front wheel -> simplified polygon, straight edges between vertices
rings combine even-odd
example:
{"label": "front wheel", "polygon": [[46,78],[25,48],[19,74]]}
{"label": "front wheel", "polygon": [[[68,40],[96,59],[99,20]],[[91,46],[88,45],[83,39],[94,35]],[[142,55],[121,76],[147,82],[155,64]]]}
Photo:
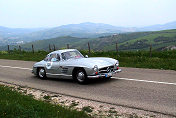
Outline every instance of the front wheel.
{"label": "front wheel", "polygon": [[112,78],[110,77],[104,77],[105,80],[110,80]]}
{"label": "front wheel", "polygon": [[38,71],[38,77],[41,79],[46,79],[46,73],[44,68],[39,68]]}
{"label": "front wheel", "polygon": [[87,75],[86,75],[85,71],[81,70],[78,70],[76,74],[76,79],[79,84],[86,84],[88,81]]}

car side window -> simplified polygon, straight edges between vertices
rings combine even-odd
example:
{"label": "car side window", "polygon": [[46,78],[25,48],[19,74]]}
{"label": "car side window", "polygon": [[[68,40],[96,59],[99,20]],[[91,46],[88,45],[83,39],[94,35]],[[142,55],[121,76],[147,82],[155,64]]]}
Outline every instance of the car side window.
{"label": "car side window", "polygon": [[66,55],[65,57],[64,53],[61,54],[63,60],[66,60]]}
{"label": "car side window", "polygon": [[51,54],[50,57],[50,61],[54,62],[59,61],[60,61],[60,56],[58,54],[54,53],[55,54]]}
{"label": "car side window", "polygon": [[58,53],[57,56],[58,61],[60,61],[60,55]]}
{"label": "car side window", "polygon": [[45,61],[51,61],[55,62],[56,61],[60,61],[60,55],[58,54],[54,54],[56,53],[48,55],[47,55],[44,60]]}
{"label": "car side window", "polygon": [[50,55],[47,55],[44,60],[45,61],[49,61],[49,59]]}

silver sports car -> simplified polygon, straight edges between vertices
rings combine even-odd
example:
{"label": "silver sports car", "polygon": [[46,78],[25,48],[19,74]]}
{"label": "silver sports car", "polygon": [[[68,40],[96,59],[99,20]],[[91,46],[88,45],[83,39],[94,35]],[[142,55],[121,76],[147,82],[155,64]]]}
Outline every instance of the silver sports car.
{"label": "silver sports car", "polygon": [[89,79],[98,78],[108,78],[112,77],[112,75],[116,73],[121,72],[121,69],[119,69],[119,61],[111,58],[97,57],[88,58],[87,54],[85,57],[77,50],[75,49],[66,49],[64,50],[59,50],[49,53],[44,60],[41,61],[34,64],[33,67],[32,73],[33,73],[42,79],[49,78],[62,78],[73,79],[77,81],[78,83],[83,84],[87,83]]}

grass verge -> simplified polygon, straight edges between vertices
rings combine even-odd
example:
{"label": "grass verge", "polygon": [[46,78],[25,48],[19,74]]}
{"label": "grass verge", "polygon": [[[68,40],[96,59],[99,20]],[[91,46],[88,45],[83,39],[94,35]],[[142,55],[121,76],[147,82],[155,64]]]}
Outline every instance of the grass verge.
{"label": "grass verge", "polygon": [[0,85],[0,117],[3,118],[42,118],[88,118],[89,116],[85,113],[82,111],[78,111],[64,107],[58,105],[54,105],[43,101],[39,101],[34,99],[30,96],[26,96],[21,94],[18,92],[13,90],[13,89]]}
{"label": "grass verge", "polygon": [[[121,68],[122,67],[129,67],[144,68],[157,69],[176,70],[176,51],[154,51],[153,50],[151,58],[149,55],[150,55],[149,52],[145,51],[134,51],[129,52],[121,51],[117,54],[117,53],[113,51],[109,51],[105,52],[104,51],[98,52],[93,52],[93,51],[89,54],[88,51],[82,51],[80,52],[84,55],[87,55],[88,53],[89,57],[109,57],[114,58],[119,60]],[[43,51],[38,51],[33,54],[32,52],[21,51],[14,50],[16,51],[12,51],[9,53],[5,51],[0,51],[0,59],[10,59],[17,60],[34,61],[39,61],[43,59],[49,52]]]}

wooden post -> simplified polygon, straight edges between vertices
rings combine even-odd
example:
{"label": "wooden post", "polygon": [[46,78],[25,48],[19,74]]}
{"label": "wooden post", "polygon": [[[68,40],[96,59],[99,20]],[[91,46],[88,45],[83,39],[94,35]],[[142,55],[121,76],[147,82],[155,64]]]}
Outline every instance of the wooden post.
{"label": "wooden post", "polygon": [[53,45],[54,49],[53,48],[54,52],[56,49],[54,43]]}
{"label": "wooden post", "polygon": [[88,47],[89,53],[91,53],[90,49],[90,45],[88,41]]}
{"label": "wooden post", "polygon": [[34,53],[34,47],[32,43],[32,53]]}
{"label": "wooden post", "polygon": [[67,44],[67,49],[69,49],[69,44]]}
{"label": "wooden post", "polygon": [[8,44],[8,54],[10,51],[10,46]]}
{"label": "wooden post", "polygon": [[49,43],[49,52],[51,52],[51,47]]}
{"label": "wooden post", "polygon": [[152,57],[152,45],[150,45],[150,50],[149,51],[150,55],[148,56]]}
{"label": "wooden post", "polygon": [[21,46],[19,44],[19,50],[21,53]]}
{"label": "wooden post", "polygon": [[116,52],[118,55],[118,43],[116,43]]}

